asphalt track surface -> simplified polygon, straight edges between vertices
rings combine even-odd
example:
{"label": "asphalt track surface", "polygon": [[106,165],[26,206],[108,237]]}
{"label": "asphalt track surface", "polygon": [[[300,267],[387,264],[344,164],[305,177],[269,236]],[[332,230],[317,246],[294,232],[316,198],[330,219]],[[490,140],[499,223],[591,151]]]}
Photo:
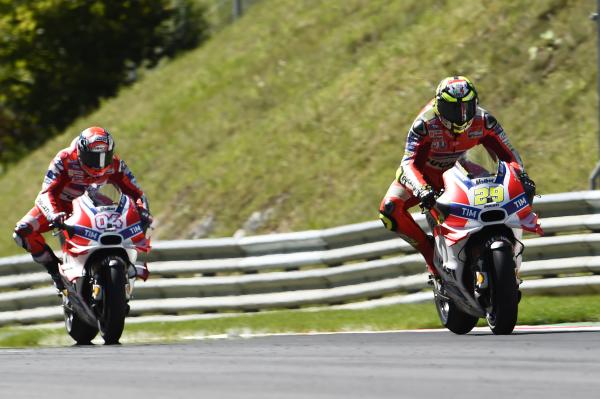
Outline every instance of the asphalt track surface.
{"label": "asphalt track surface", "polygon": [[198,340],[177,344],[70,347],[35,349],[0,349],[0,398],[265,398],[565,398],[600,398],[600,331],[576,331],[536,329],[522,330],[509,336],[494,336],[484,330],[460,337],[446,331],[341,334]]}

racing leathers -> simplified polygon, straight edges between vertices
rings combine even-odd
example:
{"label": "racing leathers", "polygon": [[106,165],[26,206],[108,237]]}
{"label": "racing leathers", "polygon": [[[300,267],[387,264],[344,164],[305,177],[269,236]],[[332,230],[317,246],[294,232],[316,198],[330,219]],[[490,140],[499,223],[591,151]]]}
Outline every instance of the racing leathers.
{"label": "racing leathers", "polygon": [[46,266],[51,275],[57,273],[57,264],[58,260],[46,242],[42,234],[51,230],[50,222],[64,219],[60,213],[68,214],[72,213],[72,200],[84,194],[85,190],[92,184],[101,185],[107,183],[112,183],[120,188],[124,194],[128,195],[135,199],[140,210],[148,211],[148,206],[145,196],[125,162],[114,156],[111,164],[102,176],[95,177],[88,174],[81,167],[76,148],[76,138],[70,146],[60,151],[50,164],[43,182],[42,188],[35,201],[35,205],[17,224],[13,236],[16,242],[30,253],[35,261]]}
{"label": "racing leathers", "polygon": [[424,256],[430,273],[436,274],[433,264],[433,241],[418,225],[407,210],[423,201],[431,201],[431,193],[440,191],[443,187],[442,173],[451,168],[468,149],[480,144],[503,161],[507,162],[516,169],[517,173],[525,176],[523,163],[517,152],[510,143],[502,127],[490,113],[478,106],[471,125],[464,133],[456,134],[447,129],[434,111],[432,100],[418,115],[408,133],[404,155],[395,177],[380,205],[380,218],[388,229],[396,232]]}

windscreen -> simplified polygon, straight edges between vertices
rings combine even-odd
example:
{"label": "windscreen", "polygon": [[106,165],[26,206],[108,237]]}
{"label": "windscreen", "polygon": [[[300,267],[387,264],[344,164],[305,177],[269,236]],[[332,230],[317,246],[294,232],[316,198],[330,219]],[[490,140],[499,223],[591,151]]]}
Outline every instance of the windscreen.
{"label": "windscreen", "polygon": [[99,185],[94,184],[87,188],[87,194],[96,206],[108,206],[118,204],[119,200],[120,202],[121,193],[120,189],[112,184],[108,183],[107,184]]}
{"label": "windscreen", "polygon": [[497,157],[482,146],[476,146],[464,153],[458,161],[461,170],[470,178],[489,177],[487,176],[495,175],[498,169],[498,161]]}

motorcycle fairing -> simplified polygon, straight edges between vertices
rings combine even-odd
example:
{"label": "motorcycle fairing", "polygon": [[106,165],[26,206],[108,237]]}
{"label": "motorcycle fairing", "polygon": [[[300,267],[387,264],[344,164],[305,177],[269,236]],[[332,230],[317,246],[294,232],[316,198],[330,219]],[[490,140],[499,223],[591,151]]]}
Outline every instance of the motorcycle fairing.
{"label": "motorcycle fairing", "polygon": [[[458,165],[445,172],[443,176],[445,187],[443,195],[438,198],[437,202],[441,208],[445,209],[446,216],[440,222],[440,232],[446,239],[448,245],[453,245],[486,226],[492,224],[504,224],[509,227],[521,229],[539,234],[543,233],[539,224],[538,216],[534,213],[516,173],[510,165],[504,162],[499,162],[498,169],[495,175],[484,177],[472,178],[466,175],[464,169]],[[495,210],[494,220],[483,221],[482,217],[490,210]],[[488,193],[485,197],[480,194]],[[491,192],[497,195],[492,196]]]}
{"label": "motorcycle fairing", "polygon": [[465,272],[465,266],[463,250],[468,240],[461,240],[451,246],[447,246],[442,235],[438,234],[435,238],[436,248],[434,262],[435,266],[444,282],[444,288],[447,294],[451,296],[460,306],[466,312],[477,317],[485,317],[485,311],[473,297],[468,289],[463,283],[462,277]]}
{"label": "motorcycle fairing", "polygon": [[[73,213],[66,221],[67,226],[71,226],[70,233],[65,232],[65,240],[63,246],[64,261],[61,269],[70,282],[84,274],[84,268],[89,256],[99,249],[113,248],[122,249],[126,252],[131,264],[135,263],[138,252],[148,252],[150,248],[150,242],[146,237],[137,210],[132,199],[126,195],[121,194],[118,204],[114,205],[97,206],[87,194],[73,200]],[[103,238],[109,236],[113,238],[120,237],[119,243],[112,244],[102,243]]]}

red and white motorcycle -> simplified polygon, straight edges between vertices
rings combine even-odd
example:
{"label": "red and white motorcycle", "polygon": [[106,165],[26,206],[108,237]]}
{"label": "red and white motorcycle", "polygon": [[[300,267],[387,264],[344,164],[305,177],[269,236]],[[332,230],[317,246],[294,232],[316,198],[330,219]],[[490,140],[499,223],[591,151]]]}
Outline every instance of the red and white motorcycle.
{"label": "red and white motorcycle", "polygon": [[432,278],[435,303],[441,323],[455,334],[465,334],[472,330],[480,318],[484,318],[494,334],[510,334],[516,325],[521,294],[519,290],[520,281],[518,274],[524,247],[520,240],[524,230],[543,235],[537,216],[532,210],[533,194],[525,192],[514,168],[505,162],[491,162],[489,155],[485,155],[487,163],[493,165],[487,168],[465,160],[444,173],[444,191],[428,214],[428,220],[434,234],[435,242],[434,264],[439,276]]}
{"label": "red and white motorcycle", "polygon": [[100,332],[106,344],[117,344],[123,332],[125,318],[129,311],[129,304],[135,280],[139,278],[145,281],[148,276],[147,266],[134,265],[139,252],[148,252],[150,248],[150,241],[146,236],[146,228],[132,198],[124,194],[111,183],[99,187],[93,186],[88,189],[85,194],[73,201],[73,212],[63,225],[59,226],[63,257],[59,270],[66,287],[66,293],[63,297],[64,320],[67,332],[79,344],[88,344]]}

